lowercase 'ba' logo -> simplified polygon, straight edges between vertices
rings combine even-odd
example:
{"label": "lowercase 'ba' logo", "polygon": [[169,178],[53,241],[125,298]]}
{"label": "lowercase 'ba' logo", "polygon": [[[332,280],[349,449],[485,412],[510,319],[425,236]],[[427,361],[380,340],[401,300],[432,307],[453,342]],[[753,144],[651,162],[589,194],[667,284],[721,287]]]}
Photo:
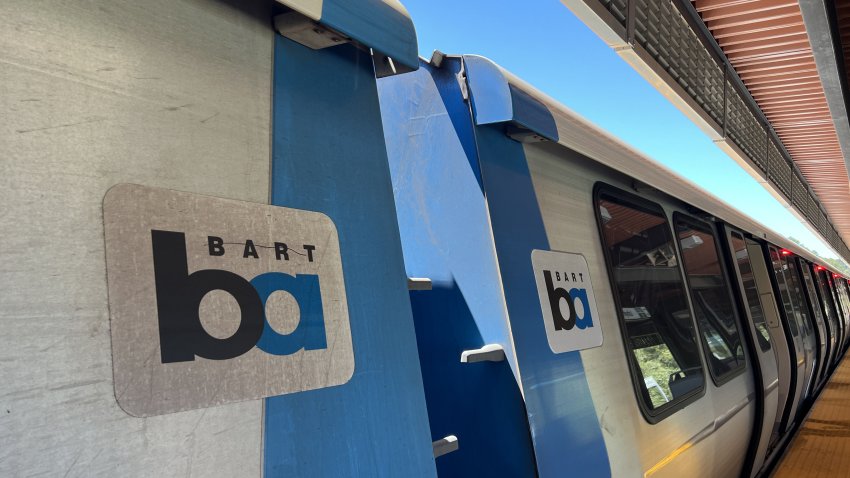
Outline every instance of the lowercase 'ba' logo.
{"label": "lowercase 'ba' logo", "polygon": [[602,342],[602,331],[599,325],[595,322],[597,315],[595,299],[586,260],[581,254],[534,250],[531,255],[532,266],[539,296],[543,327],[551,350],[555,353],[560,353],[599,346]]}
{"label": "lowercase 'ba' logo", "polygon": [[[587,289],[574,287],[568,290],[563,287],[556,287],[553,283],[553,272],[548,270],[542,270],[552,315],[552,319],[555,330],[570,330],[576,327],[583,330],[588,327],[593,327],[593,320],[587,296]],[[577,280],[583,282],[583,273],[578,274],[572,273],[573,283]],[[560,281],[562,275],[560,271],[554,271],[555,279]],[[566,319],[562,307],[566,307],[568,311]],[[577,312],[577,302],[581,307],[580,312]],[[569,278],[564,272],[564,279]]]}
{"label": "lowercase 'ba' logo", "polygon": [[103,202],[115,397],[122,409],[134,416],[150,416],[344,384],[353,376],[355,363],[338,235],[334,221],[318,212],[231,200],[138,185],[119,184],[108,191]]}
{"label": "lowercase 'ba' logo", "polygon": [[[255,346],[267,353],[278,355],[290,355],[302,349],[307,350],[323,349],[327,346],[318,276],[313,274],[298,274],[294,276],[283,272],[266,272],[258,275],[249,281],[233,272],[217,269],[205,269],[188,273],[185,236],[182,232],[151,230],[157,301],[161,356],[163,363],[191,361],[198,357],[215,360],[226,360],[242,355]],[[241,318],[236,332],[228,338],[215,338],[203,328],[199,314],[199,307],[204,296],[214,290],[221,290],[231,295],[239,306]],[[266,302],[270,295],[277,291],[283,291],[294,297],[299,306],[300,316],[297,327],[289,334],[278,333],[269,324],[265,314]],[[223,256],[225,252],[222,238],[208,235],[208,248],[211,256]],[[246,240],[243,260],[260,259],[253,241]],[[283,247],[276,249],[276,260],[281,260],[284,252],[288,261],[288,248],[285,243],[277,243]],[[311,263],[315,246],[305,245]]]}

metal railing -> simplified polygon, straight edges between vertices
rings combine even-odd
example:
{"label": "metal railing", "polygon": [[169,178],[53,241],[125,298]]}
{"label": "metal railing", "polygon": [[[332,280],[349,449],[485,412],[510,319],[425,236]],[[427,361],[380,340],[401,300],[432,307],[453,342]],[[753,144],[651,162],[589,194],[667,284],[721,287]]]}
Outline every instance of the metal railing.
{"label": "metal railing", "polygon": [[721,136],[732,143],[747,156],[750,162],[823,237],[844,259],[850,261],[850,251],[830,221],[823,206],[783,145],[780,139],[712,36],[689,0],[583,0],[587,4],[596,3],[604,8],[593,8],[607,24],[612,25],[625,42],[642,48],[661,70],[666,72],[679,89],[689,96],[702,115]]}

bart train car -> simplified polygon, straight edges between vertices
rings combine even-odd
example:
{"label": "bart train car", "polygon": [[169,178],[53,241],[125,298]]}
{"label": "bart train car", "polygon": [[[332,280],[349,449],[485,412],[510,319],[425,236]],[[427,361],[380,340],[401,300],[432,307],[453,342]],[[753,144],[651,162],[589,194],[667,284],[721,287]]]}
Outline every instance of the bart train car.
{"label": "bart train car", "polygon": [[820,259],[624,144],[482,57],[435,54],[429,62],[418,58],[414,24],[397,1],[246,1],[192,0],[145,2],[95,0],[85,4],[14,1],[0,4],[2,159],[0,279],[0,476],[470,476],[756,476],[769,468],[847,348],[850,299],[847,282]]}
{"label": "bart train car", "polygon": [[[826,268],[820,259],[599,129],[484,58],[473,56],[447,56],[438,52],[416,72],[378,81],[406,267],[410,276],[432,277],[434,290],[411,293],[431,429],[435,437],[454,431],[462,444],[459,452],[437,459],[438,470],[452,476],[484,474],[521,476],[533,469],[541,476],[754,476],[767,471],[847,347],[847,280]],[[478,353],[487,366],[469,362]],[[525,407],[528,430],[518,411]]]}

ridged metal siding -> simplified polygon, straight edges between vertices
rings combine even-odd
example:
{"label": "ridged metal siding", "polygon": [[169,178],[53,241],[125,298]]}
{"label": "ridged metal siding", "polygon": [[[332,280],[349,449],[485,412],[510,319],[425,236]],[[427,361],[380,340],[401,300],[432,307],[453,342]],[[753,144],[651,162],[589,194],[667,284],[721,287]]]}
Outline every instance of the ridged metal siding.
{"label": "ridged metal siding", "polygon": [[625,26],[628,5],[626,0],[600,0],[600,3],[610,12],[612,16],[621,26]]}
{"label": "ridged metal siding", "polygon": [[767,150],[767,143],[768,137],[763,125],[759,121],[751,106],[745,101],[743,96],[734,91],[735,85],[730,80],[727,84],[727,90],[733,93],[727,95],[727,120],[725,124],[726,134],[759,168],[762,172],[766,173],[768,165]]}
{"label": "ridged metal siding", "polygon": [[722,67],[703,44],[671,2],[654,0],[635,0],[635,39],[709,115],[713,120],[720,124],[723,120],[724,74]]}

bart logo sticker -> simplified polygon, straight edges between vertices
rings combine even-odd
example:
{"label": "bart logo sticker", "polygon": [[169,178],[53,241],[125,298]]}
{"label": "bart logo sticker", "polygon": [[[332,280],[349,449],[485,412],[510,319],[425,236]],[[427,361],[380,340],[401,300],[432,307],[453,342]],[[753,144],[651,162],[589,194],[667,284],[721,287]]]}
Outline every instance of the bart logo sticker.
{"label": "bart logo sticker", "polygon": [[580,254],[551,251],[533,250],[531,256],[533,270],[540,300],[543,323],[550,348],[555,354],[601,346],[603,338],[602,331],[598,322],[596,305],[586,259]]}
{"label": "bart logo sticker", "polygon": [[133,416],[151,416],[344,384],[351,378],[355,364],[337,230],[329,216],[316,212],[238,201],[121,183],[108,191],[104,199],[105,238],[115,396],[121,408]]}

